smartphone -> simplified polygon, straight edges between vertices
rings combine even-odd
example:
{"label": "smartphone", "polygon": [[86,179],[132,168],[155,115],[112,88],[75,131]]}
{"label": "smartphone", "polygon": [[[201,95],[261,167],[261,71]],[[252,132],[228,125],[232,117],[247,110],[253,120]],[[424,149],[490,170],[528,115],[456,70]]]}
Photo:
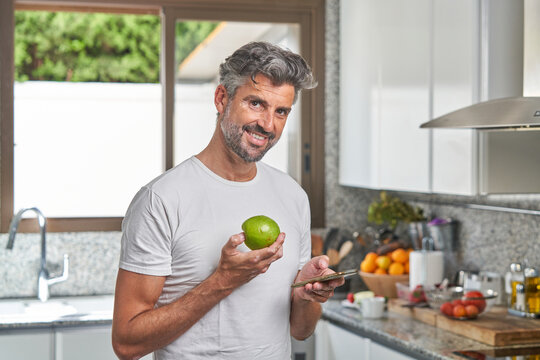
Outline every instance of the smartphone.
{"label": "smartphone", "polygon": [[309,283],[322,282],[329,281],[335,279],[342,278],[340,277],[346,278],[354,275],[357,274],[357,269],[352,269],[340,272],[339,272],[317,277],[303,281],[292,284],[291,287],[294,288],[303,286]]}

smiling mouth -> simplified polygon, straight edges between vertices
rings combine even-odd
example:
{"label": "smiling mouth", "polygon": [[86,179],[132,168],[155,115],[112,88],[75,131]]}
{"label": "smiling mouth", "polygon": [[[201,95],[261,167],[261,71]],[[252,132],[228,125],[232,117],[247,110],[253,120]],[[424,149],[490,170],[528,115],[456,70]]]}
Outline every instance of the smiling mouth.
{"label": "smiling mouth", "polygon": [[263,129],[259,124],[255,124],[253,125],[248,125],[244,126],[243,130],[249,135],[252,140],[253,145],[264,146],[267,141],[271,141],[276,136],[272,132],[268,132]]}
{"label": "smiling mouth", "polygon": [[248,131],[249,135],[250,135],[256,139],[261,141],[266,139],[267,138],[263,136],[255,133],[251,132]]}

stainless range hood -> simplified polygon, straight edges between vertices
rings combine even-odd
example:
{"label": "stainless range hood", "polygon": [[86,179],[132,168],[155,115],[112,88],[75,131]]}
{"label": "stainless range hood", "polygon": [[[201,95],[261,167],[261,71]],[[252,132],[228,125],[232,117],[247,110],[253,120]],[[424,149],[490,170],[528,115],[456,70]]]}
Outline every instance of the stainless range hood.
{"label": "stainless range hood", "polygon": [[420,128],[466,128],[470,129],[523,130],[540,130],[540,97],[512,97],[492,100],[472,105],[455,111],[434,119],[421,125]]}

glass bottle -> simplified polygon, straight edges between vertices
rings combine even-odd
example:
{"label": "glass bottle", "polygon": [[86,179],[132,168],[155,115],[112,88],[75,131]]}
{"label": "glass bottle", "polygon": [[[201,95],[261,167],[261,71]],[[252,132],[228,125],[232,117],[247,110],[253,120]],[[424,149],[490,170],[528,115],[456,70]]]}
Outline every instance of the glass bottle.
{"label": "glass bottle", "polygon": [[527,312],[534,314],[540,313],[540,272],[537,267],[527,266],[524,270],[524,285],[526,297],[526,302]]}
{"label": "glass bottle", "polygon": [[516,286],[516,301],[514,305],[515,310],[516,310],[524,312],[526,311],[526,309],[525,288],[523,283],[517,283]]}
{"label": "glass bottle", "polygon": [[524,284],[524,278],[523,269],[521,263],[515,262],[510,264],[510,274],[509,278],[511,291],[510,296],[510,307],[515,309],[516,301],[516,288],[517,284]]}

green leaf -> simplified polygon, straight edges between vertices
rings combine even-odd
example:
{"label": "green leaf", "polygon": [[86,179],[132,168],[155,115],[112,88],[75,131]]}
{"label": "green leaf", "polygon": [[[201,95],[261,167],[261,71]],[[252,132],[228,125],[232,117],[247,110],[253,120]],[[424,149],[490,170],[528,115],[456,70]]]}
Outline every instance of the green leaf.
{"label": "green leaf", "polygon": [[[15,11],[15,81],[33,80],[66,81],[155,83],[159,82],[161,25],[159,16],[149,15],[128,15],[93,13],[80,13],[33,11]],[[218,23],[192,21],[178,22],[176,30],[177,36],[176,56],[178,61],[182,60],[201,42],[211,33]]]}

